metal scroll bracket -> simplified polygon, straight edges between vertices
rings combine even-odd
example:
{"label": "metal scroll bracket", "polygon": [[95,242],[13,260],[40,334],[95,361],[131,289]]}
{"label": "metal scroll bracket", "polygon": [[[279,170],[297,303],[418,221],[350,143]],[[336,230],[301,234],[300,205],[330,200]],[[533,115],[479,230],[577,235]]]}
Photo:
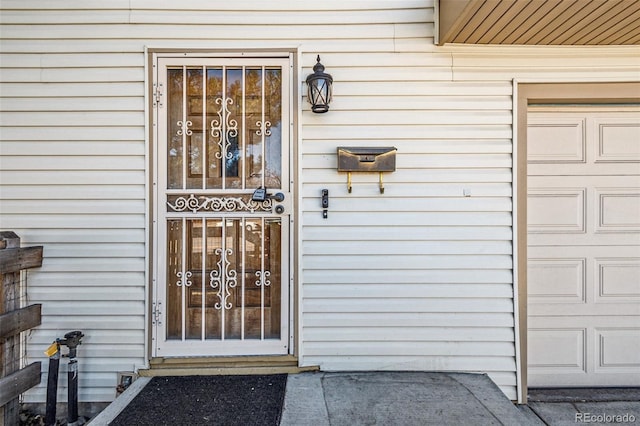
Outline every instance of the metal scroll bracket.
{"label": "metal scroll bracket", "polygon": [[[384,194],[385,188],[384,190],[383,176],[383,172],[379,172],[379,189],[381,194]],[[347,185],[348,193],[352,193],[352,185],[351,172],[347,172]]]}

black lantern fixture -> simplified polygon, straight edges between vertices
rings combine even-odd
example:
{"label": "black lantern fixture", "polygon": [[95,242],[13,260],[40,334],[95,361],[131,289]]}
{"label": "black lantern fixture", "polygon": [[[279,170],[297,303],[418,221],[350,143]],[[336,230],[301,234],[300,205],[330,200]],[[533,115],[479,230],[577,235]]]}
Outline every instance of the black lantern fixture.
{"label": "black lantern fixture", "polygon": [[311,108],[314,113],[326,113],[329,109],[329,103],[331,102],[333,77],[329,74],[324,72],[325,68],[320,62],[320,57],[318,54],[317,58],[317,62],[313,68],[314,73],[307,76],[306,81],[308,89],[308,99],[311,104]]}

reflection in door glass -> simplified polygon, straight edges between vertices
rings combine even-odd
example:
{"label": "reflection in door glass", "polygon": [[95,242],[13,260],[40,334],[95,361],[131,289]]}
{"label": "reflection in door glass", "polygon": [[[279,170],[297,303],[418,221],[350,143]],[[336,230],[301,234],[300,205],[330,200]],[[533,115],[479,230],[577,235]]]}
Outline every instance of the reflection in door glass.
{"label": "reflection in door glass", "polygon": [[251,188],[255,188],[263,186],[262,181],[263,172],[262,155],[263,140],[262,133],[268,131],[268,129],[263,129],[262,122],[263,100],[262,93],[263,81],[262,68],[246,68],[245,73],[246,88],[245,95],[245,117],[248,128],[246,134],[246,148],[245,150],[247,170],[246,171],[247,187]]}
{"label": "reflection in door glass", "polygon": [[282,68],[250,67],[182,67],[168,70],[168,96],[167,157],[168,189],[252,189],[263,186],[270,188],[282,188],[281,148],[282,144]]}
{"label": "reflection in door glass", "polygon": [[267,69],[265,79],[265,97],[268,101],[265,106],[265,118],[266,122],[270,123],[270,134],[266,135],[265,152],[265,186],[269,188],[280,188],[282,185],[281,178],[282,166],[281,161],[282,155],[281,151],[282,141],[282,98],[281,94],[282,82],[282,74],[280,69]]}
{"label": "reflection in door glass", "polygon": [[186,144],[186,154],[187,158],[186,167],[187,171],[186,188],[202,188],[203,173],[205,165],[205,149],[203,139],[204,132],[203,123],[203,71],[200,66],[199,68],[187,68],[186,83],[187,87],[186,92],[186,111],[184,131],[181,132]]}
{"label": "reflection in door glass", "polygon": [[179,130],[178,126],[181,122],[183,117],[183,75],[182,68],[178,69],[169,69],[167,72],[167,116],[168,121],[167,132],[167,167],[168,179],[167,183],[168,189],[182,188],[183,182],[182,170],[183,152],[183,142],[182,137],[178,134]]}
{"label": "reflection in door glass", "polygon": [[222,156],[221,147],[218,143],[220,136],[218,128],[216,121],[219,123],[220,118],[217,113],[221,109],[221,104],[216,102],[223,98],[223,71],[221,67],[207,67],[206,72],[207,76],[206,89],[206,127],[205,131],[207,144],[207,169],[208,173],[206,181],[206,188],[222,188],[222,177],[221,160]]}
{"label": "reflection in door glass", "polygon": [[182,219],[171,219],[167,221],[167,254],[166,265],[167,321],[167,339],[182,339],[182,327],[181,314],[182,308],[181,304],[182,296],[182,290],[180,286],[177,286],[177,282],[182,276],[183,267],[182,263],[183,253],[182,235],[183,231],[182,223]]}
{"label": "reflection in door glass", "polygon": [[167,339],[225,340],[280,339],[281,313],[281,218],[209,218],[205,219],[183,218],[168,220],[167,238],[167,335]]}
{"label": "reflection in door glass", "polygon": [[239,172],[239,168],[241,161],[240,141],[243,135],[244,131],[242,124],[243,89],[242,78],[242,68],[226,68],[226,91],[225,93],[229,116],[227,120],[229,124],[226,130],[224,151],[225,155],[221,160],[224,168],[224,172],[226,179],[225,188],[241,188],[242,184]]}

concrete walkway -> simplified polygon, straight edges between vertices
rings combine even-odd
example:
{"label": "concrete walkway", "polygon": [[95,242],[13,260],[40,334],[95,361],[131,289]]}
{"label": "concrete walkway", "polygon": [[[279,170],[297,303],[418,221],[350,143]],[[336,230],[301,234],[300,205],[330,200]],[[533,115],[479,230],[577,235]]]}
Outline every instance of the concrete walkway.
{"label": "concrete walkway", "polygon": [[281,426],[367,425],[401,425],[405,426],[444,425],[533,425],[528,416],[515,407],[486,375],[456,373],[394,372],[355,372],[351,373],[307,373],[289,376]]}
{"label": "concrete walkway", "polygon": [[556,426],[583,424],[630,424],[640,425],[640,387],[635,388],[593,388],[561,389],[529,389],[529,401],[527,405],[519,408],[539,418],[546,424]]}
{"label": "concrete walkway", "polygon": [[[459,373],[397,372],[311,372],[288,375],[281,426],[338,426],[383,425],[387,426],[464,425],[573,425],[581,423],[599,424],[612,423],[640,424],[640,388],[612,390],[567,390],[563,392],[531,391],[529,406],[517,406],[507,399],[487,375]],[[129,389],[89,423],[92,426],[107,426],[149,382],[150,378],[139,378]]]}

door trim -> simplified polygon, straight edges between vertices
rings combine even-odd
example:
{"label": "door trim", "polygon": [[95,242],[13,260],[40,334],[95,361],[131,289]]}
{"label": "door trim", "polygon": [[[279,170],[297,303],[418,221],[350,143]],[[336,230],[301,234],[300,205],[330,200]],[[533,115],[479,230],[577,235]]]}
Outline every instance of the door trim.
{"label": "door trim", "polygon": [[290,77],[289,100],[290,109],[289,118],[290,145],[289,162],[289,172],[292,210],[289,237],[289,337],[289,356],[299,359],[299,352],[301,345],[299,338],[300,314],[299,301],[300,297],[299,280],[299,240],[300,226],[299,195],[300,191],[299,172],[299,145],[300,122],[299,118],[301,111],[299,76],[301,72],[300,64],[301,52],[296,48],[263,49],[265,48],[219,49],[187,48],[182,49],[145,46],[145,79],[144,83],[145,113],[146,168],[145,179],[147,183],[146,191],[146,259],[145,324],[145,364],[142,368],[149,368],[154,349],[154,331],[152,309],[155,282],[157,275],[157,228],[159,224],[155,216],[155,206],[158,195],[156,181],[156,146],[158,139],[157,125],[153,123],[155,114],[153,84],[155,77],[158,58],[168,57],[183,58],[289,58],[289,73]]}
{"label": "door trim", "polygon": [[600,83],[520,83],[514,80],[514,110],[516,129],[514,129],[514,178],[514,227],[516,228],[514,246],[514,276],[517,288],[515,293],[516,313],[516,360],[520,370],[517,374],[519,378],[517,391],[518,403],[525,404],[527,400],[527,252],[528,245],[527,236],[527,125],[528,105],[536,103],[559,105],[566,104],[589,104],[640,103],[640,82]]}

